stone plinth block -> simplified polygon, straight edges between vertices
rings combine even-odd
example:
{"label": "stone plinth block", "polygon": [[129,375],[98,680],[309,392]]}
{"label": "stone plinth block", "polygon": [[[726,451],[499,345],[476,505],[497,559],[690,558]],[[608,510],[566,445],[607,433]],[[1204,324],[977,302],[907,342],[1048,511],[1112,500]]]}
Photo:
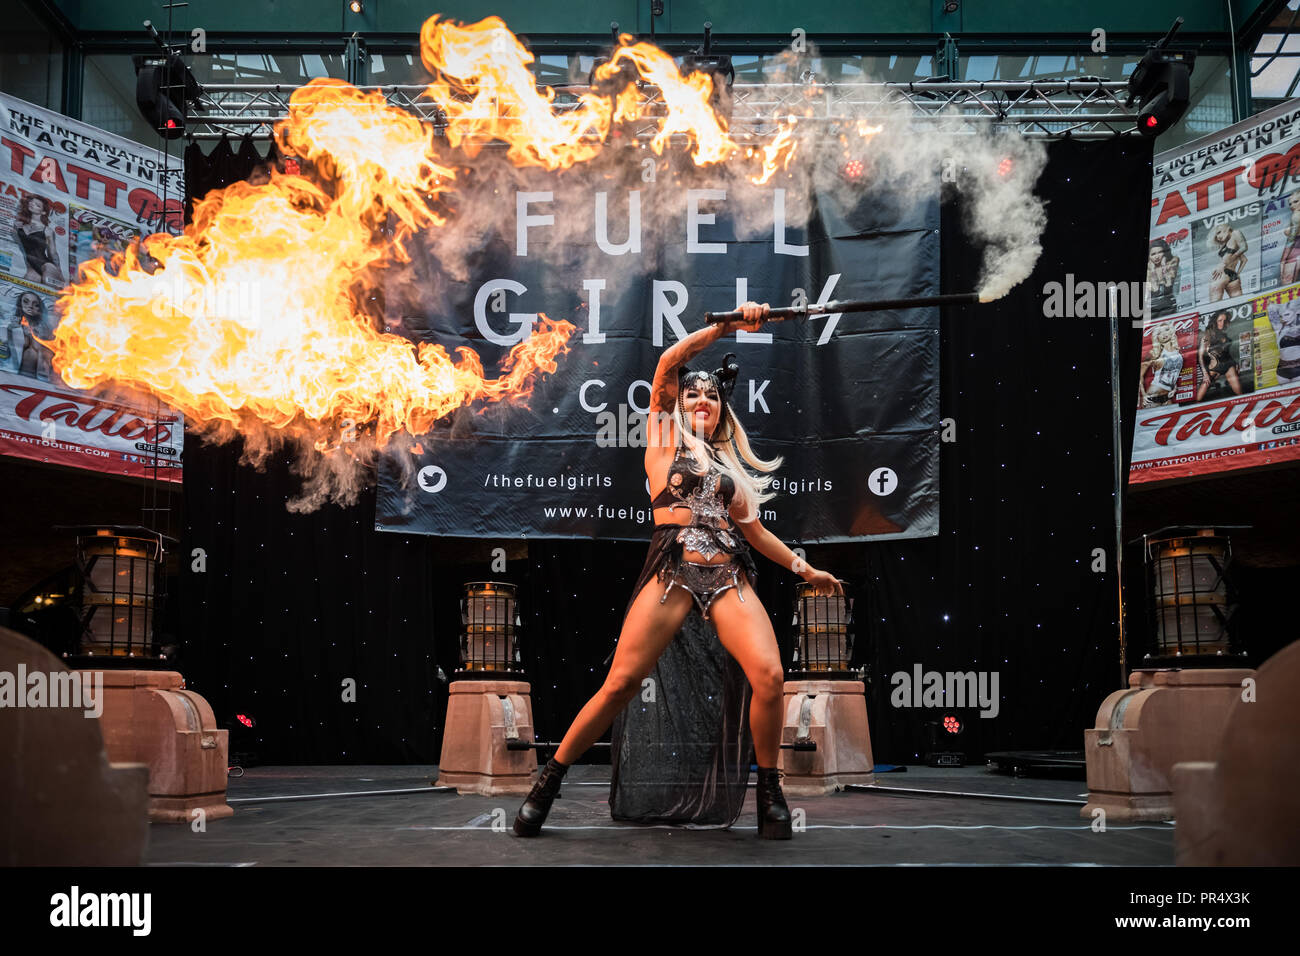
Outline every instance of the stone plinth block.
{"label": "stone plinth block", "polygon": [[784,686],[784,718],[782,745],[808,740],[816,744],[816,750],[780,749],[779,766],[785,772],[781,787],[788,796],[818,796],[841,790],[849,784],[874,784],[873,764],[863,682],[848,680],[801,680],[786,682]]}
{"label": "stone plinth block", "polygon": [[[79,678],[46,649],[16,632],[0,627],[0,725],[0,866],[141,866],[148,838],[148,768],[140,764],[111,763],[104,745],[100,719],[93,715],[103,699],[91,703],[82,695]],[[33,680],[58,689],[57,694],[34,695]],[[74,683],[81,700],[70,700]],[[15,694],[24,694],[21,707]]]}
{"label": "stone plinth block", "polygon": [[101,721],[106,749],[114,761],[143,763],[149,767],[150,819],[160,822],[188,823],[196,819],[194,810],[202,810],[207,822],[233,815],[233,809],[225,802],[228,771],[228,730],[219,729],[209,703],[196,692],[185,690],[182,674],[171,671],[81,669],[83,683],[102,673],[105,702]]}
{"label": "stone plinth block", "polygon": [[1300,642],[1292,643],[1259,666],[1253,687],[1245,694],[1239,691],[1230,708],[1221,737],[1208,760],[1178,763],[1173,767],[1173,797],[1178,824],[1175,836],[1176,861],[1179,865],[1272,866],[1300,866],[1300,828],[1296,823],[1296,811],[1300,804],[1300,700]]}
{"label": "stone plinth block", "polygon": [[1215,752],[1228,714],[1242,692],[1242,681],[1255,675],[1250,669],[1150,669],[1131,672],[1128,689],[1115,691],[1102,702],[1094,729],[1084,730],[1089,800],[1080,815],[1091,821],[1097,808],[1104,809],[1107,822],[1166,820],[1174,817],[1171,771],[1175,763],[1209,760]]}
{"label": "stone plinth block", "polygon": [[458,792],[488,795],[505,794],[526,794],[531,788],[538,762],[535,748],[512,750],[507,747],[509,741],[534,742],[534,736],[529,683],[520,681],[504,680],[462,680],[450,684],[447,717],[436,785],[455,787]]}

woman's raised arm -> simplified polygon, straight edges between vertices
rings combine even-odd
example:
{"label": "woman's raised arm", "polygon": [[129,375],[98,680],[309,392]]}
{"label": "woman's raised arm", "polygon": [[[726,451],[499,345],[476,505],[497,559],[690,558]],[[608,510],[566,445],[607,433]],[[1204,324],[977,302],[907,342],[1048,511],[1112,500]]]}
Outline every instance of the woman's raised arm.
{"label": "woman's raised arm", "polygon": [[677,371],[679,367],[722,337],[736,330],[757,331],[770,310],[767,303],[759,304],[751,301],[742,304],[739,308],[747,317],[743,320],[734,320],[704,327],[692,333],[663,352],[657,366],[651,390],[651,411],[672,412],[676,401],[678,388]]}

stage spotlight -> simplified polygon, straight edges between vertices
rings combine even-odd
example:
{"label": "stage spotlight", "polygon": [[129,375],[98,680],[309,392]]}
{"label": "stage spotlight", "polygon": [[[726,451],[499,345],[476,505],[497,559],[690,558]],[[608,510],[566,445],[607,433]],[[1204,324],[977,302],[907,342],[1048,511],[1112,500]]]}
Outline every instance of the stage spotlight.
{"label": "stage spotlight", "polygon": [[1187,109],[1190,101],[1190,74],[1194,66],[1195,53],[1173,52],[1164,49],[1183,22],[1180,16],[1165,36],[1144,54],[1129,79],[1129,93],[1125,104],[1131,106],[1135,100],[1140,103],[1136,127],[1142,135],[1156,136],[1173,126]]}
{"label": "stage spotlight", "polygon": [[926,756],[927,765],[934,767],[965,767],[965,756],[963,752],[951,749],[955,743],[954,739],[965,731],[965,724],[955,714],[944,714],[940,720],[927,722],[930,749]]}
{"label": "stage spotlight", "polygon": [[997,171],[1001,176],[1006,177],[1011,171],[1013,167],[1013,160],[1009,157],[1004,157],[999,164]]}
{"label": "stage spotlight", "polygon": [[203,93],[202,87],[178,54],[172,53],[165,59],[151,59],[139,56],[133,58],[137,78],[136,97],[138,109],[152,127],[167,139],[175,139],[184,134],[185,126],[186,104],[199,101]]}
{"label": "stage spotlight", "polygon": [[257,741],[254,732],[256,725],[254,717],[246,712],[234,712],[229,720],[223,724],[229,730],[228,743],[228,767],[252,766],[258,764]]}
{"label": "stage spotlight", "polygon": [[349,8],[353,14],[361,14],[364,10],[364,3],[360,0],[350,0],[349,4]]}
{"label": "stage spotlight", "polygon": [[847,180],[853,182],[861,179],[865,171],[865,166],[862,160],[858,159],[850,159],[844,165],[842,171],[843,177]]}

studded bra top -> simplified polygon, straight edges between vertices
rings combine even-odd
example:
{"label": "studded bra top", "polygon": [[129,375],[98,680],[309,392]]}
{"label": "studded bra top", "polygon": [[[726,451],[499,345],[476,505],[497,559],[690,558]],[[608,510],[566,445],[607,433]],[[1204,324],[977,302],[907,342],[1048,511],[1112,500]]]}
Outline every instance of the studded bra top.
{"label": "studded bra top", "polygon": [[[684,453],[679,449],[669,470],[666,488],[652,500],[652,506],[690,510],[691,523],[680,526],[673,539],[686,551],[698,553],[707,560],[720,553],[739,554],[745,551],[745,544],[736,533],[727,512],[735,492],[734,481],[713,466],[703,475],[697,475],[689,468],[693,459],[689,452]],[[673,528],[671,524],[656,527]]]}
{"label": "studded bra top", "polygon": [[652,501],[652,508],[670,507],[674,506],[691,508],[693,515],[697,509],[691,503],[703,504],[702,499],[715,499],[715,509],[725,519],[735,491],[733,480],[712,466],[705,475],[700,475],[691,470],[694,459],[690,453],[679,448],[669,469],[665,487]]}

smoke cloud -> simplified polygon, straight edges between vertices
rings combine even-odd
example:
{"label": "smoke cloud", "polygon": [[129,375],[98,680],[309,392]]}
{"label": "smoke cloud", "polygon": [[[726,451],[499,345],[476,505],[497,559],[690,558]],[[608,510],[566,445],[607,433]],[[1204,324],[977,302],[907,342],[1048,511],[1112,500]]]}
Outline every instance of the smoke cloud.
{"label": "smoke cloud", "polygon": [[[246,461],[257,466],[288,447],[304,485],[291,510],[313,510],[329,500],[349,504],[373,478],[377,456],[389,451],[410,480],[424,432],[457,409],[523,401],[539,375],[554,371],[574,326],[542,320],[538,333],[512,351],[497,379],[487,379],[477,354],[462,349],[456,361],[437,343],[415,342],[392,332],[455,284],[476,279],[476,265],[494,246],[518,240],[517,192],[552,193],[553,224],[530,235],[531,253],[616,284],[660,257],[680,254],[690,189],[726,190],[725,213],[741,240],[772,237],[778,216],[789,229],[805,226],[819,205],[854,210],[869,194],[886,224],[948,189],[957,192],[985,256],[979,291],[985,300],[1001,297],[1030,274],[1040,254],[1046,209],[1033,190],[1047,159],[1043,146],[1004,128],[952,114],[923,119],[904,101],[836,105],[834,123],[816,119],[831,89],[810,83],[806,97],[771,117],[774,133],[755,141],[727,123],[729,94],[701,75],[683,77],[666,53],[627,37],[574,108],[560,108],[532,85],[531,56],[495,17],[467,27],[431,18],[421,32],[424,60],[434,78],[428,94],[448,115],[445,141],[431,126],[339,81],[316,81],[296,92],[277,139],[302,168],[272,170],[264,182],[239,184],[209,196],[183,237],[156,236],[146,243],[148,261],[131,252],[66,289],[55,341],[56,365],[74,387],[117,386],[147,391],[184,412],[191,430],[214,442],[242,436]],[[159,310],[153,272],[202,286],[253,282],[273,305],[268,320],[169,301]],[[798,82],[818,55],[811,46],[805,54],[788,51],[769,70],[774,82]],[[661,91],[652,112],[628,77],[639,77]],[[597,228],[596,207],[605,203],[607,229]],[[639,249],[641,254],[611,255],[608,247]],[[134,355],[147,344],[152,350],[146,362]]]}

